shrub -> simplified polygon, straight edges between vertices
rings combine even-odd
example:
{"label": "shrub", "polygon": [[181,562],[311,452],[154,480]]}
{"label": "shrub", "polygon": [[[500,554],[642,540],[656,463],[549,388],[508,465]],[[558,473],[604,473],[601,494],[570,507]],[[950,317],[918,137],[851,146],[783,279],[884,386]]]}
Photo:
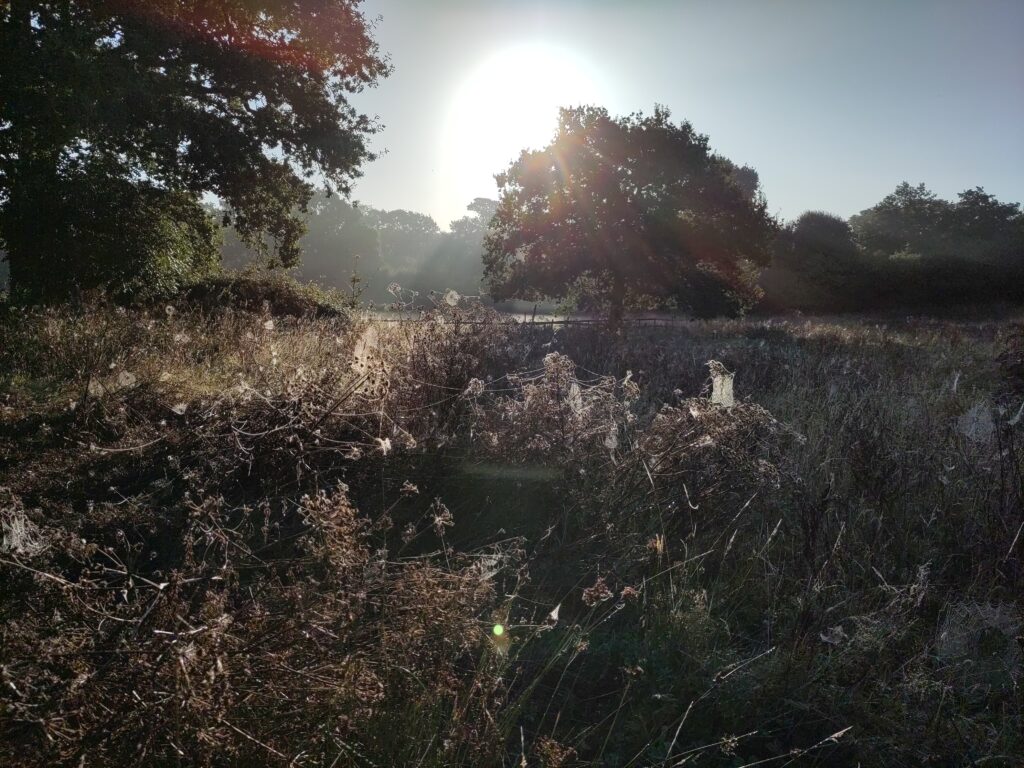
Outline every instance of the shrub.
{"label": "shrub", "polygon": [[161,300],[182,302],[207,311],[214,311],[230,307],[235,309],[261,313],[265,312],[275,316],[310,317],[340,317],[353,307],[353,298],[344,296],[340,292],[322,288],[315,283],[303,284],[286,274],[274,270],[210,275],[203,279],[182,285],[177,293],[161,296]]}
{"label": "shrub", "polygon": [[[3,236],[9,250],[21,255],[11,271],[12,289],[17,298],[28,301],[61,301],[80,291],[100,288],[119,298],[143,299],[173,292],[186,283],[212,271],[218,262],[219,239],[216,224],[192,195],[171,191],[147,182],[134,182],[110,175],[102,158],[76,164],[70,162],[62,180],[31,196],[33,211],[10,211]],[[34,182],[45,186],[45,179]]]}

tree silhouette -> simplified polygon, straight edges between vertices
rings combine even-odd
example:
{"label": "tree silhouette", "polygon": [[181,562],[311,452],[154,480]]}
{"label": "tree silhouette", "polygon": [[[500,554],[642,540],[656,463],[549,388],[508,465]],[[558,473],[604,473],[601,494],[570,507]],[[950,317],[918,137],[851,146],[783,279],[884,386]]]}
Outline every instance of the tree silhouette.
{"label": "tree silhouette", "polygon": [[849,224],[845,219],[823,211],[807,211],[780,231],[775,243],[773,263],[760,277],[768,308],[779,310],[787,308],[819,312],[854,310],[865,297],[870,276],[870,264],[858,247]]}
{"label": "tree silhouette", "polygon": [[310,198],[313,178],[346,195],[362,161],[370,157],[364,137],[376,127],[348,103],[347,96],[387,74],[388,64],[379,55],[357,0],[61,0],[12,0],[0,5],[0,245],[8,252],[13,288],[30,296],[59,291],[61,284],[85,280],[91,268],[65,258],[66,246],[94,226],[118,239],[121,223],[117,217],[103,221],[65,215],[53,223],[38,216],[73,180],[88,176],[99,194],[126,183],[146,188],[145,205],[162,208],[162,216],[176,219],[181,194],[197,202],[204,193],[217,194],[227,206],[228,217],[245,241],[258,249],[269,243],[282,264],[298,261],[303,211]]}
{"label": "tree silhouette", "polygon": [[757,176],[710,152],[707,137],[696,133],[688,122],[672,124],[668,110],[658,106],[652,116],[637,114],[615,120],[601,107],[561,109],[556,136],[548,148],[523,152],[507,171],[496,176],[502,196],[486,242],[485,271],[494,298],[564,297],[583,282],[595,286],[614,326],[620,322],[628,297],[644,296],[704,316],[740,310],[756,297],[756,267],[769,261],[771,241],[777,228],[761,194],[752,194],[751,183]]}
{"label": "tree silhouette", "polygon": [[950,203],[939,198],[922,183],[915,186],[903,181],[894,191],[873,207],[851,217],[850,222],[859,244],[869,253],[880,256],[888,256],[895,253],[932,254],[943,251],[944,225],[949,219]]}
{"label": "tree silhouette", "polygon": [[444,276],[446,287],[454,288],[463,293],[477,296],[481,292],[482,270],[482,259],[484,252],[484,245],[490,223],[497,209],[497,201],[487,198],[477,197],[466,207],[471,214],[452,221],[449,225],[449,233],[439,254],[439,268]]}
{"label": "tree silhouette", "polygon": [[774,264],[760,276],[768,309],[792,308],[809,311],[939,308],[970,304],[983,305],[998,302],[1020,302],[1024,294],[1024,219],[1019,204],[1002,202],[979,187],[960,192],[956,203],[938,197],[923,184],[912,185],[905,182],[875,205],[846,221],[826,213],[810,211],[784,228],[776,242]]}
{"label": "tree silhouette", "polygon": [[478,240],[482,240],[498,208],[498,202],[488,198],[477,197],[467,206],[467,210],[475,215],[469,216],[464,216],[451,222],[449,228],[452,235],[457,239],[470,241],[474,243]]}
{"label": "tree silhouette", "polygon": [[975,258],[1009,262],[1018,267],[1024,266],[1024,218],[1019,203],[1003,203],[980,187],[959,192],[957,202],[952,205],[945,225],[955,243],[958,252]]}

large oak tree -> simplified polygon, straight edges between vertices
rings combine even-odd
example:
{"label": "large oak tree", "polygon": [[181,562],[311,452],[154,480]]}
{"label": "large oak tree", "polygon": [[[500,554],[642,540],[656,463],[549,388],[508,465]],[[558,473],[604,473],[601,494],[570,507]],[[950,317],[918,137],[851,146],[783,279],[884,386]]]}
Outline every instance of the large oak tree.
{"label": "large oak tree", "polygon": [[598,292],[614,324],[618,324],[629,297],[643,297],[702,316],[735,311],[749,304],[758,295],[755,281],[758,267],[767,263],[777,225],[759,192],[755,173],[711,152],[707,137],[697,133],[688,122],[673,123],[667,110],[657,107],[653,114],[612,118],[603,107],[561,109],[556,134],[550,145],[538,151],[524,151],[507,171],[497,176],[501,197],[486,245],[485,270],[494,298],[563,298],[583,284]]}
{"label": "large oak tree", "polygon": [[[365,140],[376,124],[351,106],[349,96],[387,74],[389,66],[377,48],[357,0],[13,0],[0,4],[0,244],[8,253],[13,289],[32,297],[59,292],[73,283],[100,280],[85,262],[107,259],[129,264],[145,255],[130,251],[131,234],[161,223],[175,242],[209,250],[210,243],[199,202],[206,193],[220,197],[236,230],[252,245],[269,244],[282,264],[296,263],[303,229],[302,215],[315,183],[346,195],[361,163],[371,156]],[[93,190],[87,205],[76,206],[77,189]]]}

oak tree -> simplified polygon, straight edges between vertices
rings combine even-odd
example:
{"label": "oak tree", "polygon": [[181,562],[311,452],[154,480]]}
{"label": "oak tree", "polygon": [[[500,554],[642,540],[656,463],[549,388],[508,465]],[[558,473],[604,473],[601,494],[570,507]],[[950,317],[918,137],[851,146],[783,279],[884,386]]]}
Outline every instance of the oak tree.
{"label": "oak tree", "polygon": [[[198,249],[189,259],[205,260],[210,250],[199,204],[205,194],[218,196],[226,207],[227,218],[246,241],[260,248],[267,242],[281,264],[298,261],[303,212],[315,183],[346,195],[361,163],[371,156],[365,139],[377,126],[353,107],[349,96],[389,73],[389,63],[381,56],[357,0],[14,0],[0,5],[0,249],[7,250],[13,290],[28,296],[58,295],[72,284],[94,281],[97,271],[88,261],[114,261],[131,266],[144,256],[131,248],[124,221],[165,220]],[[96,204],[79,213],[67,191],[87,183],[99,199],[108,191],[114,204]],[[68,246],[78,241],[108,250],[89,254]]]}
{"label": "oak tree", "polygon": [[615,119],[602,107],[561,109],[554,141],[539,151],[525,151],[497,178],[501,199],[486,242],[485,272],[493,298],[564,298],[582,284],[598,292],[613,325],[620,323],[627,300],[641,297],[700,316],[736,312],[755,300],[757,267],[767,263],[777,226],[757,188],[756,174],[712,152],[707,137],[696,132],[689,122],[673,123],[667,110],[658,106],[652,115],[637,114]]}

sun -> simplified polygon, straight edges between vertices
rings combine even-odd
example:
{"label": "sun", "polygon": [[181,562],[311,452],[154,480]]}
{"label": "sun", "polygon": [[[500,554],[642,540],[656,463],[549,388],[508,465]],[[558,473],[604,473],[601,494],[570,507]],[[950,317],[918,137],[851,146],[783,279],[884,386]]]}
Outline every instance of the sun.
{"label": "sun", "polygon": [[601,102],[593,66],[567,49],[544,43],[524,43],[501,50],[484,59],[458,86],[452,98],[445,122],[442,141],[442,164],[440,176],[443,200],[460,217],[465,207],[476,196],[497,196],[494,174],[506,169],[524,148],[537,149],[546,145],[554,135],[559,107]]}

